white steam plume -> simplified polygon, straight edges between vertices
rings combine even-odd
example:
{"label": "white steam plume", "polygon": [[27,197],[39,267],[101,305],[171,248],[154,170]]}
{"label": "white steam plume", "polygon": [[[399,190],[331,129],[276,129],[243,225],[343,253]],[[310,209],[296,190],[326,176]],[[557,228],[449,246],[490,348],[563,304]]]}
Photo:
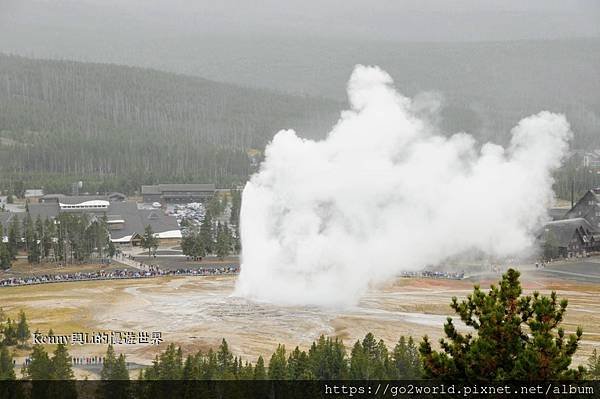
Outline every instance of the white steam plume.
{"label": "white steam plume", "polygon": [[525,118],[512,130],[512,138],[508,149],[488,142],[478,150],[474,138],[464,132],[447,137],[435,135],[429,126],[417,117],[414,102],[394,91],[391,76],[376,67],[356,66],[348,85],[351,110],[342,112],[340,120],[323,141],[301,140],[292,130],[280,131],[267,147],[263,164],[244,189],[241,214],[242,267],[235,293],[253,299],[286,304],[331,305],[351,305],[357,301],[370,283],[387,279],[402,271],[415,270],[473,249],[495,256],[506,256],[518,253],[532,244],[532,233],[546,217],[546,206],[553,198],[551,171],[560,166],[572,134],[565,116],[546,112]]}

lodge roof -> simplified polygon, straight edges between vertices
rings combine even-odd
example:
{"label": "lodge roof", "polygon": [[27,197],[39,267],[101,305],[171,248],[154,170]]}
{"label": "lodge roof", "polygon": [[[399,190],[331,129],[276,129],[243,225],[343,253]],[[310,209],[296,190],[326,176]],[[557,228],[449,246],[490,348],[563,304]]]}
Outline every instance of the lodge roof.
{"label": "lodge roof", "polygon": [[100,196],[89,195],[85,196],[67,196],[59,197],[59,202],[63,204],[68,204],[73,205],[91,201],[109,201],[109,200],[108,196]]}
{"label": "lodge roof", "polygon": [[565,218],[566,215],[569,210],[568,208],[551,208],[549,209],[548,210],[548,214],[553,221],[561,220]]}
{"label": "lodge roof", "polygon": [[211,191],[215,191],[215,185],[211,183],[202,183],[198,184],[168,184],[148,185],[142,186],[142,194],[160,194],[171,191],[190,192]]}
{"label": "lodge roof", "polygon": [[[100,214],[106,214],[109,221],[122,220],[122,225],[119,224],[119,228],[110,230],[111,239],[118,240],[138,234],[143,234],[146,226],[150,225],[153,231],[158,234],[168,232],[181,230],[175,217],[166,214],[160,210],[148,210],[138,209],[136,202],[125,202],[111,202],[107,208],[95,210],[82,210],[76,211],[98,216]],[[34,220],[39,216],[42,220],[55,218],[60,214],[60,209],[58,203],[29,204],[29,213]],[[22,218],[26,216],[25,212],[18,213],[0,212],[0,223],[4,224],[10,222],[11,216],[16,216]]]}
{"label": "lodge roof", "polygon": [[42,197],[44,194],[44,190],[42,189],[26,189],[24,195],[25,198],[36,197]]}
{"label": "lodge roof", "polygon": [[160,186],[154,185],[143,185],[141,188],[142,195],[143,194],[161,194],[159,187]]}
{"label": "lodge roof", "polygon": [[559,247],[566,247],[569,243],[578,229],[583,229],[586,235],[591,235],[598,233],[586,219],[582,218],[573,218],[571,219],[567,219],[550,222],[545,225],[541,234],[546,240],[550,234]]}

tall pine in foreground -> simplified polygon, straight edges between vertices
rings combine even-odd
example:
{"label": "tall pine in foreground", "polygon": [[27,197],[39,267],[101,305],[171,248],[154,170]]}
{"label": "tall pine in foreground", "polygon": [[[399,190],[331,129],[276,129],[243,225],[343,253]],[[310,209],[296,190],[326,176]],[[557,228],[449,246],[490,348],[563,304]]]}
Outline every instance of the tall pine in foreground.
{"label": "tall pine in foreground", "polygon": [[33,346],[32,354],[31,352],[30,357],[30,361],[28,365],[24,368],[24,373],[29,379],[34,380],[50,380],[52,371],[52,363],[47,353],[42,345],[37,344]]}
{"label": "tall pine in foreground", "polygon": [[102,381],[98,388],[97,396],[101,398],[120,399],[130,398],[129,373],[124,355],[121,353],[117,359],[112,345],[109,345],[105,357],[100,377]]}
{"label": "tall pine in foreground", "polygon": [[128,369],[127,371],[127,363],[124,355],[120,354],[117,358],[112,345],[109,345],[107,349],[106,355],[103,363],[103,367],[101,373],[101,380],[130,380]]}
{"label": "tall pine in foreground", "polygon": [[8,348],[0,343],[0,380],[15,380],[16,378],[14,367],[12,354],[9,352]]}
{"label": "tall pine in foreground", "polygon": [[74,376],[71,365],[71,359],[64,344],[58,344],[53,356],[52,361],[52,373],[53,379],[60,380],[70,380],[74,378]]}
{"label": "tall pine in foreground", "polygon": [[425,336],[420,348],[426,377],[454,381],[463,381],[538,380],[581,379],[583,374],[584,368],[570,369],[572,358],[578,347],[582,334],[581,328],[577,329],[576,333],[567,335],[559,325],[563,320],[567,306],[567,300],[558,301],[555,291],[548,297],[535,292],[532,296],[521,296],[522,292],[518,271],[509,269],[500,282],[499,286],[492,285],[487,293],[475,286],[473,293],[466,300],[459,303],[455,296],[452,300],[451,307],[460,317],[463,323],[475,330],[475,335],[459,333],[450,317],[443,328],[447,338],[440,340],[442,350],[438,352],[432,349],[430,341]]}

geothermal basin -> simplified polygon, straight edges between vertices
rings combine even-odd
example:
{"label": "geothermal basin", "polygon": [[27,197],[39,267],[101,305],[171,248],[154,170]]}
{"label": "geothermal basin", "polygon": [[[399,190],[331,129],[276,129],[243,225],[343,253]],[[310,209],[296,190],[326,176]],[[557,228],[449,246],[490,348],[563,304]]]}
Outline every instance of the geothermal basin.
{"label": "geothermal basin", "polygon": [[[418,278],[399,278],[371,289],[357,305],[344,308],[287,307],[266,303],[258,303],[232,296],[236,277],[232,276],[211,277],[178,277],[137,280],[98,281],[52,284],[0,289],[3,309],[11,315],[21,309],[25,310],[30,320],[31,330],[46,333],[51,327],[55,334],[102,331],[161,331],[164,342],[159,345],[116,345],[115,351],[126,354],[128,361],[141,365],[150,364],[155,355],[171,342],[181,345],[185,353],[218,346],[222,338],[226,338],[233,352],[252,362],[260,355],[268,358],[280,342],[291,350],[297,345],[305,349],[322,334],[340,337],[348,348],[369,331],[392,347],[401,335],[412,336],[418,341],[427,333],[436,343],[443,333],[443,324],[447,316],[454,316],[449,304],[453,296],[463,299],[472,291],[474,280],[453,280]],[[569,280],[565,275],[525,270],[522,281],[526,293],[537,290],[547,294],[552,290],[569,299],[567,317],[563,325],[567,332],[573,332],[579,324],[585,329],[582,346],[574,361],[583,364],[593,349],[600,346],[600,281]],[[68,347],[73,356],[101,355],[107,350],[103,345],[77,345]],[[500,274],[489,274],[476,279],[485,287],[500,278]]]}

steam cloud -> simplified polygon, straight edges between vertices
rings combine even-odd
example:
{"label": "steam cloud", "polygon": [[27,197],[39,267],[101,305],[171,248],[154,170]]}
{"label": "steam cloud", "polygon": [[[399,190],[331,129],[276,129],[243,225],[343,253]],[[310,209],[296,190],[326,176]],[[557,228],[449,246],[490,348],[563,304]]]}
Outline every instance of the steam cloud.
{"label": "steam cloud", "polygon": [[533,243],[532,232],[546,219],[546,207],[553,197],[551,171],[560,166],[572,133],[564,116],[544,111],[521,120],[511,132],[512,138],[508,148],[486,142],[479,150],[474,138],[464,132],[445,137],[439,135],[418,115],[423,106],[395,91],[391,77],[379,68],[358,65],[347,84],[351,109],[343,112],[337,124],[323,141],[302,140],[292,130],[280,131],[266,148],[265,161],[244,189],[241,213],[242,267],[235,293],[252,299],[286,304],[339,306],[355,304],[371,283],[387,279],[402,271],[416,270],[473,249],[495,256],[509,256],[525,250]]}

